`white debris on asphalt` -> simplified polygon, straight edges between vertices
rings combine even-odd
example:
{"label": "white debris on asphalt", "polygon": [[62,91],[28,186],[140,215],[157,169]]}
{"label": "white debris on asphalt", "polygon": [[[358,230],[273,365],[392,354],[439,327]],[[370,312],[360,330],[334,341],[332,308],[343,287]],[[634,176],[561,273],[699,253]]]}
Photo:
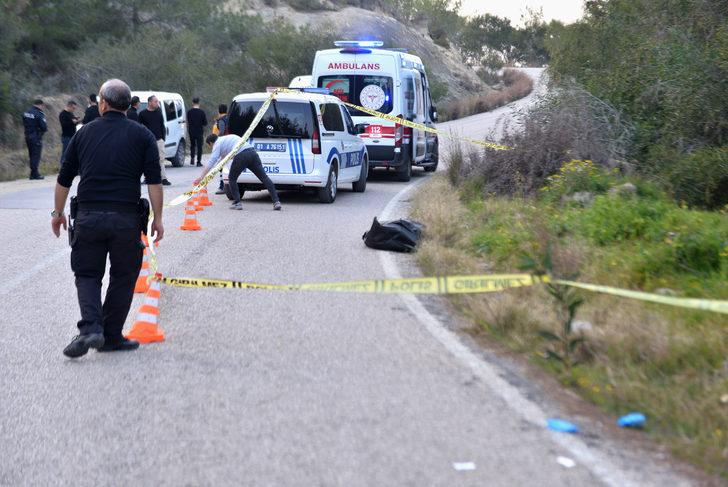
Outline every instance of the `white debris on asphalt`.
{"label": "white debris on asphalt", "polygon": [[557,458],[557,462],[561,465],[566,468],[572,468],[576,466],[576,462],[568,457],[558,456]]}
{"label": "white debris on asphalt", "polygon": [[476,466],[474,462],[454,462],[453,464],[453,468],[457,471],[472,471],[476,469]]}

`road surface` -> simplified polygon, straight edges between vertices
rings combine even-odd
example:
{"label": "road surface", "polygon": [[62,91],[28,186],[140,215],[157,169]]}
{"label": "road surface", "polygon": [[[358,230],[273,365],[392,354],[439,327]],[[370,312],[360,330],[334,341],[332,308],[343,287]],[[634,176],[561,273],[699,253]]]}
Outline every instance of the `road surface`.
{"label": "road surface", "polygon": [[[544,418],[559,415],[559,407],[535,396],[448,329],[451,318],[443,308],[435,316],[415,297],[255,291],[163,288],[160,321],[168,340],[127,354],[89,354],[79,360],[67,360],[60,352],[76,332],[77,308],[66,240],[52,238],[49,221],[54,181],[0,183],[0,220],[4,278],[0,284],[3,320],[0,353],[0,485],[94,485],[449,486],[552,486],[689,484],[660,463],[601,438],[556,434],[544,428]],[[169,208],[163,216],[167,232],[159,250],[160,271],[171,277],[213,277],[276,283],[292,283],[391,277],[416,273],[410,256],[393,256],[366,248],[360,238],[375,216],[406,216],[408,196],[429,176],[418,170],[408,185],[378,174],[362,195],[343,188],[333,205],[320,205],[311,194],[282,192],[283,212],[274,212],[265,193],[246,194],[244,212],[229,211],[225,197],[213,196],[214,206],[199,214],[202,232],[181,232],[182,208]],[[483,136],[510,107],[443,126],[474,136]],[[174,185],[165,189],[167,201],[185,189],[199,170],[189,167],[167,170]],[[559,456],[574,460],[572,469],[556,462]],[[132,322],[141,297],[137,295],[127,325]]]}

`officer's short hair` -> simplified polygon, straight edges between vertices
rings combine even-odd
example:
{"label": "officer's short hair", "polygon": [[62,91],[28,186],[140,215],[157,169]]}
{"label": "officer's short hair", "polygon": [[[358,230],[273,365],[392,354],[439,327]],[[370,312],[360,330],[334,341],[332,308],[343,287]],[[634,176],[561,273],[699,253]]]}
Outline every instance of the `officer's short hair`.
{"label": "officer's short hair", "polygon": [[67,103],[67,105],[70,105],[77,106],[77,102],[73,100],[68,100]]}
{"label": "officer's short hair", "polygon": [[113,109],[118,110],[125,111],[129,108],[131,99],[131,91],[128,85],[124,82],[118,79],[109,79],[101,87],[99,93],[103,100],[105,100]]}
{"label": "officer's short hair", "polygon": [[90,94],[89,97],[89,101],[93,103],[96,103],[97,101],[97,95],[95,94]]}
{"label": "officer's short hair", "polygon": [[33,103],[35,105],[44,105],[43,100],[38,98],[39,99],[35,99]]}
{"label": "officer's short hair", "polygon": [[148,97],[147,101],[148,103],[152,101],[153,98],[157,98],[156,97],[155,95],[152,95]]}
{"label": "officer's short hair", "polygon": [[192,103],[195,104],[199,104],[200,100],[198,97],[196,97],[192,99]]}
{"label": "officer's short hair", "polygon": [[220,104],[218,108],[218,112],[222,114],[226,114],[228,109],[227,105],[225,104]]}
{"label": "officer's short hair", "polygon": [[139,103],[140,102],[140,98],[137,96],[133,96],[131,99],[131,100],[130,104],[133,106]]}
{"label": "officer's short hair", "polygon": [[219,138],[218,135],[214,134],[211,134],[207,136],[206,141],[207,144],[214,144],[217,140]]}

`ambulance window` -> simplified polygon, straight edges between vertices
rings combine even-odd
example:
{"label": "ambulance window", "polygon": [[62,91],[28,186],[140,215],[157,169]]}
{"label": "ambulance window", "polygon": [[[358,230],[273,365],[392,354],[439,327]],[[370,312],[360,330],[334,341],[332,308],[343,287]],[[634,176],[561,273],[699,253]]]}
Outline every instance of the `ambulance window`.
{"label": "ambulance window", "polygon": [[422,82],[420,78],[419,73],[415,78],[416,90],[418,94],[416,98],[416,109],[417,117],[421,119],[424,118],[424,105],[422,93],[423,93],[422,86]]}
{"label": "ambulance window", "polygon": [[[343,101],[388,114],[392,111],[393,103],[392,97],[393,89],[393,79],[387,76],[361,75],[327,75],[318,78],[318,87],[324,87],[329,89],[332,95],[336,96]],[[350,113],[355,116],[371,116],[367,113],[354,109],[350,109]]]}
{"label": "ambulance window", "polygon": [[346,107],[342,105],[341,108],[344,119],[347,129],[347,131],[351,134],[356,135],[356,131],[355,126],[347,108],[348,107]]}
{"label": "ambulance window", "polygon": [[328,103],[319,105],[325,131],[333,131],[344,132],[344,125],[339,107],[336,103]]}
{"label": "ambulance window", "polygon": [[176,114],[176,110],[175,106],[174,101],[170,100],[166,100],[162,103],[164,103],[164,107],[166,115],[166,120],[169,121],[176,119],[177,115]]}
{"label": "ambulance window", "polygon": [[403,81],[403,89],[405,113],[404,112],[405,118],[411,119],[411,118],[415,117],[415,92],[414,79],[410,76],[406,76]]}

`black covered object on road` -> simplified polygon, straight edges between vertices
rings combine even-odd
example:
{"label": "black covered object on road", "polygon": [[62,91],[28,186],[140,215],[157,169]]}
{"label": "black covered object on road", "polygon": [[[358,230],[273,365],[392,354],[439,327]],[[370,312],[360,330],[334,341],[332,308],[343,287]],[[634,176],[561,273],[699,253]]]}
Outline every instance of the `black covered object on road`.
{"label": "black covered object on road", "polygon": [[399,252],[413,252],[419,241],[423,227],[422,223],[403,219],[387,222],[380,223],[375,216],[370,230],[364,233],[363,238],[365,245],[371,248],[382,250],[387,250]]}

